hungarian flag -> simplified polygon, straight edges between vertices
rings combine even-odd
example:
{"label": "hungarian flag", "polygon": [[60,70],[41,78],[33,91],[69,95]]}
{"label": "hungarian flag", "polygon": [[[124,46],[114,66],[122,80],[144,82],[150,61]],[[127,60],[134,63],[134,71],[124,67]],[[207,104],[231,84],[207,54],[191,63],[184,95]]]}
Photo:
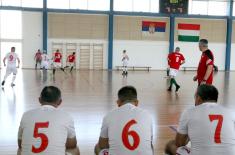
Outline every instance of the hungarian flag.
{"label": "hungarian flag", "polygon": [[158,22],[146,21],[142,21],[142,32],[144,35],[153,36],[161,34],[165,34],[162,32],[165,32],[166,28],[166,22]]}
{"label": "hungarian flag", "polygon": [[179,23],[178,26],[178,41],[193,42],[197,42],[199,41],[200,33],[200,25],[198,24],[189,24]]}

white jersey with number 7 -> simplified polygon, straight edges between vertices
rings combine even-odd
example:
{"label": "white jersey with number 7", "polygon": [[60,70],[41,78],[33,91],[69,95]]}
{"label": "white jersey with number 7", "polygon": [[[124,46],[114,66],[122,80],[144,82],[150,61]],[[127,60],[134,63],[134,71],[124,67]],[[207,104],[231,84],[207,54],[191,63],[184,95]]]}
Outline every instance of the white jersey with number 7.
{"label": "white jersey with number 7", "polygon": [[205,103],[189,109],[184,112],[181,116],[178,129],[178,133],[188,135],[191,142],[191,155],[235,155],[235,112],[229,109],[227,109],[216,103]]}
{"label": "white jersey with number 7", "polygon": [[128,103],[114,110],[106,115],[103,120],[100,137],[109,139],[109,154],[112,155],[153,155],[153,152],[151,147],[153,132],[152,123],[152,119],[150,115],[145,111],[133,105]]}
{"label": "white jersey with number 7", "polygon": [[26,112],[23,116],[19,128],[18,139],[22,140],[22,155],[34,155],[38,154],[43,155],[65,155],[65,145],[67,138],[75,138],[75,132],[73,119],[66,113],[53,107],[48,105],[41,106],[43,107]]}

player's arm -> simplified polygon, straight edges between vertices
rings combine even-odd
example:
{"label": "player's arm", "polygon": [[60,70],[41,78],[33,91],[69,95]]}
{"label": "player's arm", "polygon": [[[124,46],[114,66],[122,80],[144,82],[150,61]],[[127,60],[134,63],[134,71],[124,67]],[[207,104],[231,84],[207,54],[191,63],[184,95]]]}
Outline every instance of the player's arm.
{"label": "player's arm", "polygon": [[73,119],[70,117],[69,116],[68,131],[68,132],[66,144],[66,149],[73,149],[77,147],[77,142],[75,130],[74,123]]}
{"label": "player's arm", "polygon": [[72,149],[77,147],[77,142],[76,137],[72,138],[67,138],[66,145],[66,149]]}
{"label": "player's arm", "polygon": [[206,64],[207,62],[207,69],[205,74],[204,77],[203,81],[207,81],[213,70],[213,63],[211,59],[207,60]]}
{"label": "player's arm", "polygon": [[5,56],[3,60],[4,66],[6,66],[6,58]]}
{"label": "player's arm", "polygon": [[188,141],[188,122],[190,117],[189,113],[190,115],[190,110],[187,110],[183,112],[180,118],[179,124],[175,140],[176,140],[176,146],[179,147],[187,145]]}
{"label": "player's arm", "polygon": [[18,64],[17,68],[19,68],[20,64],[20,60],[18,56],[17,58]]}

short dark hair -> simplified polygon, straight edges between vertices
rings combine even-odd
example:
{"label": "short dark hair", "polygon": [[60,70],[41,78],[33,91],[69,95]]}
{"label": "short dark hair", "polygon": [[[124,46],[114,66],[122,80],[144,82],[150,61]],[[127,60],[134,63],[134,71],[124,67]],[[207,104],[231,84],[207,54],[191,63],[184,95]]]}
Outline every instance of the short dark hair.
{"label": "short dark hair", "polygon": [[126,50],[123,50],[124,53],[126,53]]}
{"label": "short dark hair", "polygon": [[77,53],[73,52],[72,55],[73,53],[73,55]]}
{"label": "short dark hair", "polygon": [[126,87],[122,87],[118,92],[118,99],[122,102],[126,103],[128,102],[132,102],[137,100],[137,93],[136,88],[135,88],[132,86],[124,86]]}
{"label": "short dark hair", "polygon": [[199,43],[203,43],[201,44],[208,46],[208,40],[206,39],[200,39]]}
{"label": "short dark hair", "polygon": [[44,87],[41,93],[40,97],[42,102],[52,103],[57,101],[61,99],[61,92],[57,87],[51,86],[47,86],[45,87]]}
{"label": "short dark hair", "polygon": [[200,98],[204,101],[213,101],[217,102],[219,93],[218,92],[217,88],[215,86],[211,85],[203,84],[204,85],[200,85],[197,90],[197,95],[201,97]]}
{"label": "short dark hair", "polygon": [[11,49],[15,49],[15,47],[11,47]]}

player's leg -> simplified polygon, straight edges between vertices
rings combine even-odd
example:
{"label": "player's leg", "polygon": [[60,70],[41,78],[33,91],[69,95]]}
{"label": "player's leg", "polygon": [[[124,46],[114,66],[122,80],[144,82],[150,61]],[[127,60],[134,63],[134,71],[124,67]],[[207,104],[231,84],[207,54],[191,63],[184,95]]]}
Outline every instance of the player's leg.
{"label": "player's leg", "polygon": [[80,155],[80,152],[78,147],[74,149],[67,149],[66,151],[66,155]]}
{"label": "player's leg", "polygon": [[7,78],[11,73],[11,69],[12,68],[8,67],[7,66],[6,71],[4,78],[2,82],[2,85],[3,87]]}
{"label": "player's leg", "polygon": [[13,68],[13,74],[11,86],[13,86],[11,87],[15,86],[14,82],[16,78],[17,72],[17,68]]}

